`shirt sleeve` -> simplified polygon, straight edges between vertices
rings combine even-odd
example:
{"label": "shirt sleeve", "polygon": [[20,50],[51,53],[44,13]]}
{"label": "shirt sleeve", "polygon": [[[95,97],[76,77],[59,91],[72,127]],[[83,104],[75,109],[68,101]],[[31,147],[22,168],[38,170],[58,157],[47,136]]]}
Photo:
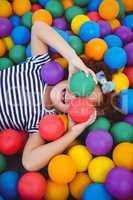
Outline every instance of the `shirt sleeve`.
{"label": "shirt sleeve", "polygon": [[48,54],[42,54],[44,55],[40,55],[32,57],[27,58],[26,62],[31,62],[36,65],[39,66],[46,63],[51,61],[50,55]]}

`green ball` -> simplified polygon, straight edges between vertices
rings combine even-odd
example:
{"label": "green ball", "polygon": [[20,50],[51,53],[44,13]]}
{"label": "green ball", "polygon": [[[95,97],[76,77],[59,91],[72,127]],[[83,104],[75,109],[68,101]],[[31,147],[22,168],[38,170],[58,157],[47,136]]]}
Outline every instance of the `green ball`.
{"label": "green ball", "polygon": [[125,10],[124,6],[122,2],[122,0],[117,0],[117,1],[119,5],[119,13],[117,17],[118,19],[124,16],[125,14]]}
{"label": "green ball", "polygon": [[70,79],[70,89],[76,97],[77,96],[89,96],[94,90],[96,86],[96,84],[92,76],[92,75],[89,74],[87,77],[83,71],[79,71],[75,73],[74,73]]}
{"label": "green ball", "polygon": [[84,14],[84,10],[81,8],[77,6],[73,6],[69,7],[66,11],[65,15],[68,22],[71,22],[74,17],[81,14]]}
{"label": "green ball", "polygon": [[11,49],[9,51],[9,58],[13,60],[15,64],[17,64],[23,62],[26,58],[26,48],[24,46],[20,45],[17,45],[15,46]]}
{"label": "green ball", "polygon": [[32,17],[33,13],[31,12],[26,12],[22,17],[22,24],[28,28],[30,29],[32,26]]}
{"label": "green ball", "polygon": [[13,64],[13,63],[9,58],[3,57],[4,58],[0,58],[0,70],[6,69],[14,65]]}
{"label": "green ball", "polygon": [[51,0],[46,4],[46,10],[47,10],[51,13],[54,18],[62,17],[63,16],[65,11],[64,12],[64,7],[63,6],[59,1]]}
{"label": "green ball", "polygon": [[96,129],[103,129],[107,131],[109,131],[109,130],[111,126],[111,124],[109,120],[105,117],[98,117],[96,121],[90,126],[88,128],[89,131]]}
{"label": "green ball", "polygon": [[84,48],[84,44],[82,40],[77,36],[71,36],[69,42],[70,46],[74,49],[77,54],[78,55],[79,55],[83,52]]}
{"label": "green ball", "polygon": [[75,4],[79,6],[83,6],[88,5],[89,1],[90,0],[73,0]]}
{"label": "green ball", "polygon": [[115,143],[118,144],[124,142],[131,142],[132,144],[133,140],[133,126],[132,126],[125,122],[118,122],[114,124],[111,129],[111,132]]}
{"label": "green ball", "polygon": [[0,154],[0,173],[4,171],[6,168],[7,164],[6,159],[4,155]]}

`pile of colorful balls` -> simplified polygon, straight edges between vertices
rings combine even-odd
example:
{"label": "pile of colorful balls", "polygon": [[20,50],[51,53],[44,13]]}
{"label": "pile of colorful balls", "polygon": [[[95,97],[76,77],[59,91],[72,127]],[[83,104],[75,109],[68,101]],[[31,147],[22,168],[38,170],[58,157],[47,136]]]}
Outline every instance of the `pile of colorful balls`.
{"label": "pile of colorful balls", "polygon": [[[33,200],[66,200],[70,199],[83,200],[133,200],[133,99],[133,7],[133,0],[11,0],[0,0],[0,70],[6,69],[23,62],[31,55],[31,27],[37,21],[44,21],[54,28],[70,45],[81,58],[83,57],[97,61],[104,61],[110,71],[116,71],[112,78],[116,93],[120,95],[121,99],[121,109],[129,113],[121,122],[112,123],[105,117],[98,117],[94,123],[85,130],[86,137],[83,143],[76,141],[65,152],[52,158],[48,165],[48,179],[42,172],[26,172],[20,175],[19,171],[8,170],[7,160],[6,156],[13,156],[17,154],[21,154],[28,137],[25,131],[18,135],[18,131],[10,129],[1,131],[0,136],[0,200],[12,200],[16,199]],[[79,71],[72,76],[70,83],[70,89],[76,96],[77,90],[79,95],[72,103],[69,109],[69,113],[74,122],[80,123],[88,120],[95,109],[89,100],[81,97],[90,95],[95,88],[95,84],[91,76],[86,78],[83,72]],[[40,122],[39,131],[42,138],[49,142],[56,140],[66,133],[68,126],[68,120],[66,115],[51,115],[43,117]],[[54,62],[46,64],[41,73],[43,81],[50,85],[53,85],[64,79],[64,72],[68,66],[68,62],[54,49],[49,46],[49,51]],[[125,106],[125,95],[129,100]],[[84,82],[79,88],[77,82]],[[81,94],[83,90],[86,94]]]}

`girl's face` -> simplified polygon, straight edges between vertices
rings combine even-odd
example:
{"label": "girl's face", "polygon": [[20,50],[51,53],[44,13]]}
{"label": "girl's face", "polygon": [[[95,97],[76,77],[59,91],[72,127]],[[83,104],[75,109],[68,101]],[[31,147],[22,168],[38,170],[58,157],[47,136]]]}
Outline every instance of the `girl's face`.
{"label": "girl's face", "polygon": [[[68,85],[68,80],[64,80],[66,81],[63,81],[59,83],[53,87],[50,93],[50,97],[52,104],[57,110],[61,112],[66,113],[68,112],[69,105],[69,101],[73,99],[74,98],[76,97],[70,92]],[[103,100],[103,96],[101,90],[99,86],[96,86],[96,88],[92,94],[91,93],[90,98],[93,102],[95,106],[100,106],[100,105]]]}

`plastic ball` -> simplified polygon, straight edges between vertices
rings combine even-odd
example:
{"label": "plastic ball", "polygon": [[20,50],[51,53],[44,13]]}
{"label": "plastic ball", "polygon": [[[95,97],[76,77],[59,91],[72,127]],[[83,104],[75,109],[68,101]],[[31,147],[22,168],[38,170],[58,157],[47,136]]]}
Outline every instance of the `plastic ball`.
{"label": "plastic ball", "polygon": [[88,21],[90,22],[86,22],[82,25],[81,25],[79,33],[80,37],[83,41],[87,42],[92,39],[95,38],[99,38],[101,33],[100,28],[100,27],[96,22]]}
{"label": "plastic ball", "polygon": [[9,51],[9,57],[13,62],[17,64],[25,60],[26,56],[25,50],[26,51],[25,47],[21,45],[17,45],[15,46],[11,49]]}
{"label": "plastic ball", "polygon": [[90,18],[91,21],[95,21],[96,22],[101,19],[99,13],[94,11],[90,12],[86,15]]}
{"label": "plastic ball", "polygon": [[91,11],[98,11],[99,5],[101,4],[102,0],[98,0],[92,1],[93,0],[89,1],[88,6],[88,10]]}
{"label": "plastic ball", "polygon": [[46,116],[42,118],[39,124],[39,132],[41,137],[45,140],[49,141],[53,141],[57,139],[63,135],[65,131],[65,127],[63,121],[56,115],[46,115]]}
{"label": "plastic ball", "polygon": [[[113,47],[109,49],[108,50],[105,54],[104,57],[104,61],[110,70],[117,70],[123,68],[123,65],[124,67],[127,63],[127,56],[126,52],[123,48],[117,47]],[[118,58],[119,56],[119,60]]]}
{"label": "plastic ball", "polygon": [[37,21],[41,21],[47,23],[48,25],[52,25],[52,16],[50,12],[44,9],[41,9],[37,10],[37,11],[33,13],[32,18],[32,23],[35,23]]}
{"label": "plastic ball", "polygon": [[45,200],[60,200],[58,199],[63,200],[67,200],[69,195],[69,189],[67,184],[59,184],[54,182],[50,180],[47,181],[47,186],[46,191]]}
{"label": "plastic ball", "polygon": [[111,126],[111,124],[109,120],[105,117],[98,117],[94,123],[90,126],[88,128],[90,131],[96,129],[103,129],[107,131],[109,131],[109,130]]}
{"label": "plastic ball", "polygon": [[89,176],[93,182],[102,183],[104,183],[107,175],[112,168],[114,168],[114,166],[115,166],[113,162],[110,158],[104,156],[101,156],[94,158],[89,164],[88,170]]}
{"label": "plastic ball", "polygon": [[31,48],[31,44],[29,44],[26,49],[26,56],[27,58],[32,56],[32,53],[31,50],[32,52]]}
{"label": "plastic ball", "polygon": [[119,12],[119,5],[117,1],[111,0],[103,0],[99,7],[99,13],[102,18],[106,20],[112,20],[116,18]]}
{"label": "plastic ball", "polygon": [[16,15],[12,15],[10,18],[10,22],[11,22],[13,27],[19,26],[21,22],[21,18],[20,17]]}
{"label": "plastic ball", "polygon": [[62,4],[58,1],[53,0],[49,0],[51,1],[47,1],[49,2],[47,3],[45,9],[46,7],[46,11],[47,10],[51,13],[54,18],[61,17],[64,15],[64,8]]}
{"label": "plastic ball", "polygon": [[41,69],[41,77],[43,81],[49,85],[54,85],[63,80],[64,78],[64,70],[60,64],[56,62],[52,62],[54,61],[50,62],[49,62],[43,65]]}
{"label": "plastic ball", "polygon": [[60,117],[64,124],[65,130],[65,132],[68,128],[68,118],[66,114],[59,114],[61,115],[57,115]]}
{"label": "plastic ball", "polygon": [[32,26],[32,17],[33,13],[32,12],[29,12],[25,13],[22,17],[22,22],[23,26],[24,26],[30,29]]}
{"label": "plastic ball", "polygon": [[0,194],[0,200],[4,200],[4,199]]}
{"label": "plastic ball", "polygon": [[3,57],[5,55],[6,51],[7,51],[6,46],[3,40],[1,38],[0,41],[0,57]]}
{"label": "plastic ball", "polygon": [[124,49],[125,49],[126,52],[128,57],[128,65],[131,66],[133,65],[133,52],[132,54],[133,50],[133,42],[132,42],[128,44],[127,44]]}
{"label": "plastic ball", "polygon": [[122,18],[125,14],[125,10],[124,6],[122,2],[122,0],[117,0],[117,1],[119,5],[119,12],[117,16],[117,18],[121,19],[121,16]]}
{"label": "plastic ball", "polygon": [[114,20],[108,21],[111,26],[113,31],[120,27],[121,25],[119,20],[115,19]]}
{"label": "plastic ball", "polygon": [[[77,96],[87,96],[91,95],[94,90],[95,90],[96,84],[92,76],[93,75],[88,75],[87,77],[83,71],[78,71],[72,75],[70,79],[70,89],[76,97]],[[80,83],[80,88],[79,86]]]}
{"label": "plastic ball", "polygon": [[69,183],[73,180],[76,175],[76,165],[72,158],[71,157],[67,155],[61,154],[62,155],[58,155],[51,159],[51,160],[48,166],[48,173],[51,179],[55,182],[61,184]]}
{"label": "plastic ball", "polygon": [[9,35],[10,35],[10,34],[12,30],[12,25],[10,21],[6,18],[2,17],[0,17],[0,28],[1,26],[0,31],[0,37],[5,37]]}
{"label": "plastic ball", "polygon": [[113,141],[112,137],[109,132],[106,131],[102,129],[96,129],[92,131],[91,131],[86,138],[86,145],[88,149],[93,155],[100,156],[105,155],[111,151],[113,146]]}
{"label": "plastic ball", "polygon": [[100,20],[97,22],[100,27],[101,37],[106,37],[104,36],[108,35],[112,33],[112,28],[110,24],[106,21],[102,20]]}
{"label": "plastic ball", "polygon": [[72,20],[75,16],[84,14],[84,13],[83,9],[77,6],[73,6],[69,7],[66,11],[65,16],[66,14],[66,18],[68,22],[71,22]]}
{"label": "plastic ball", "polygon": [[82,199],[82,197],[83,193],[86,188],[91,182],[91,181],[87,174],[85,173],[78,173],[74,179],[72,181],[69,186],[70,190],[71,196],[75,198],[74,199],[78,200]]}
{"label": "plastic ball", "polygon": [[83,195],[82,199],[85,200],[89,200],[87,199],[92,200],[113,200],[113,199],[112,197],[103,184],[95,183],[91,184],[85,189],[85,190],[83,194]]}
{"label": "plastic ball", "polygon": [[93,115],[91,114],[94,114],[95,110],[94,106],[89,98],[83,98],[77,97],[79,98],[76,98],[70,101],[70,103],[69,107],[68,112],[73,121],[77,123],[81,123],[86,121],[90,119],[89,118]]}
{"label": "plastic ball", "polygon": [[18,0],[14,0],[12,6],[13,4],[13,9],[15,14],[19,16],[23,16],[25,13],[30,11],[31,9],[31,5],[30,0],[22,0],[24,1]]}
{"label": "plastic ball", "polygon": [[115,87],[115,92],[118,93],[124,90],[129,88],[129,82],[128,77],[123,73],[119,72],[115,74],[114,74],[112,78],[112,82],[114,83]]}
{"label": "plastic ball", "polygon": [[83,172],[87,171],[90,160],[91,162],[92,156],[86,147],[82,145],[76,145],[72,147],[68,152],[68,154],[75,162],[77,170],[77,172]]}
{"label": "plastic ball", "polygon": [[17,187],[19,179],[19,176],[17,172],[13,171],[7,171],[3,173],[0,176],[0,194],[6,199],[14,200],[18,196]]}
{"label": "plastic ball", "polygon": [[124,119],[124,121],[133,126],[133,115],[131,114],[127,115]]}
{"label": "plastic ball", "polygon": [[131,197],[133,194],[133,173],[124,168],[118,167],[116,167],[110,171],[106,178],[106,180],[105,185],[107,189],[115,198],[122,199]]}
{"label": "plastic ball", "polygon": [[124,167],[132,171],[133,169],[133,144],[131,143],[122,143],[118,145],[114,148],[113,153],[113,160],[117,166],[122,167]]}
{"label": "plastic ball", "polygon": [[0,154],[0,173],[4,171],[6,169],[7,165],[6,157],[4,155]]}
{"label": "plastic ball", "polygon": [[102,60],[106,51],[107,51],[108,47],[105,41],[99,38],[97,39],[93,39],[88,42],[85,47],[85,53],[88,58],[98,61]]}
{"label": "plastic ball", "polygon": [[130,15],[125,16],[123,20],[122,19],[122,23],[125,27],[126,26],[131,29],[133,30],[133,14],[128,14]]}
{"label": "plastic ball", "polygon": [[66,20],[63,18],[57,18],[53,20],[53,26],[62,30],[66,31],[68,28],[68,26]]}
{"label": "plastic ball", "polygon": [[115,30],[114,34],[115,34],[121,38],[124,43],[128,43],[132,41],[133,37],[133,35],[132,30],[125,26],[121,26]]}
{"label": "plastic ball", "polygon": [[64,7],[65,11],[66,10],[71,7],[72,7],[74,3],[73,2],[72,0],[63,0],[62,3]]}
{"label": "plastic ball", "polygon": [[51,0],[37,0],[37,3],[38,1],[41,6],[46,6],[46,4]]}
{"label": "plastic ball", "polygon": [[80,6],[84,6],[88,4],[89,0],[73,0],[76,5]]}
{"label": "plastic ball", "polygon": [[18,185],[18,191],[22,199],[28,200],[31,199],[35,199],[40,200],[44,197],[46,190],[46,188],[47,184],[44,176],[37,172],[29,172],[25,174],[20,178]]}
{"label": "plastic ball", "polygon": [[113,35],[109,35],[104,38],[104,39],[107,44],[109,48],[116,47],[122,47],[123,45],[123,43],[120,37],[117,36],[112,34]]}
{"label": "plastic ball", "polygon": [[59,57],[60,58],[56,58],[54,61],[58,63],[65,69],[68,67],[68,62],[65,58]]}
{"label": "plastic ball", "polygon": [[89,16],[83,15],[78,15],[74,17],[71,23],[71,28],[74,33],[77,34],[79,33],[81,25],[86,22],[91,20],[87,17]]}
{"label": "plastic ball", "polygon": [[0,3],[0,17],[8,17],[12,15],[12,8],[11,3],[5,0],[2,0]]}
{"label": "plastic ball", "polygon": [[32,4],[31,11],[34,12],[40,9],[41,9],[43,8],[39,5],[41,4],[34,3],[36,4]]}
{"label": "plastic ball", "polygon": [[5,37],[4,39],[3,37],[4,44],[5,42],[6,47],[8,50],[12,48],[13,48],[14,44],[14,43],[11,37]]}
{"label": "plastic ball", "polygon": [[133,11],[133,5],[132,0],[122,0],[122,2],[124,6],[126,11],[128,12]]}
{"label": "plastic ball", "polygon": [[14,28],[11,34],[11,36],[13,40],[16,45],[23,45],[27,44],[30,40],[30,33],[29,29],[23,26],[19,26],[15,28]]}
{"label": "plastic ball", "polygon": [[79,55],[83,52],[84,48],[84,45],[82,40],[77,36],[70,36],[70,38],[69,42],[70,46],[74,49],[77,54]]}
{"label": "plastic ball", "polygon": [[116,123],[112,126],[111,131],[114,141],[116,144],[124,142],[133,142],[133,127],[129,124],[125,122],[118,122]]}
{"label": "plastic ball", "polygon": [[3,57],[1,58],[0,59],[0,70],[6,69],[7,68],[13,66],[13,63],[9,58]]}

